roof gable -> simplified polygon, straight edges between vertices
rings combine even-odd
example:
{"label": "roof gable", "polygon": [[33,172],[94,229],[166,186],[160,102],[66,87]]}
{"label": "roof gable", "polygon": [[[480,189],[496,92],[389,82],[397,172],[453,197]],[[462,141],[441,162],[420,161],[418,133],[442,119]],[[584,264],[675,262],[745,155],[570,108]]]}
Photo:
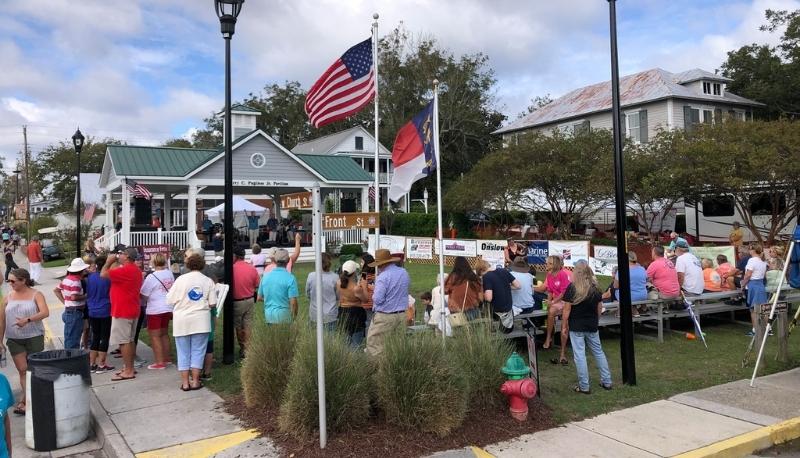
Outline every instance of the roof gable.
{"label": "roof gable", "polygon": [[[298,154],[329,155],[340,152],[363,153],[368,153],[369,151],[355,151],[350,147],[344,146],[343,143],[355,134],[359,134],[373,141],[374,137],[363,126],[356,126],[351,128],[308,141],[298,143],[292,150],[293,153]],[[391,157],[391,152],[380,143],[380,156],[387,157]],[[374,153],[374,149],[370,150]]]}
{"label": "roof gable", "polygon": [[170,177],[183,177],[207,162],[219,153],[217,149],[202,149],[136,146],[122,145],[108,145],[107,150],[116,176],[147,176]]}

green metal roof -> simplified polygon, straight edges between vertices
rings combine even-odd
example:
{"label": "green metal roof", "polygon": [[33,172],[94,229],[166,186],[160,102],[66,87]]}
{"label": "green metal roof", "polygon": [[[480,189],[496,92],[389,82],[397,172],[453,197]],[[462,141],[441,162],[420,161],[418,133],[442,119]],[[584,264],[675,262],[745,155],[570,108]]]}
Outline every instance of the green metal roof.
{"label": "green metal roof", "polygon": [[343,156],[326,156],[307,154],[297,154],[296,156],[317,172],[327,181],[358,181],[371,182],[374,180],[371,174],[360,167],[356,163],[352,158]]}
{"label": "green metal roof", "polygon": [[109,145],[108,149],[114,168],[115,174],[119,176],[153,176],[182,177],[204,164],[220,153],[218,149],[204,149],[113,145]]}
{"label": "green metal roof", "polygon": [[235,104],[231,106],[231,111],[249,112],[256,113],[260,113],[260,110],[251,107],[243,104]]}

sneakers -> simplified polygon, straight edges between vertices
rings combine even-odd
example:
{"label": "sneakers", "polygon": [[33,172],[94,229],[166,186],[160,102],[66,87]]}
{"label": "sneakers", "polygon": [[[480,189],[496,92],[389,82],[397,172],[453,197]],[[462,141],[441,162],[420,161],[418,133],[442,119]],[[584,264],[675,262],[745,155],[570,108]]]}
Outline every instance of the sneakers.
{"label": "sneakers", "polygon": [[147,366],[147,369],[152,370],[161,370],[166,369],[167,365],[163,363],[155,363]]}
{"label": "sneakers", "polygon": [[147,361],[143,359],[141,359],[137,357],[134,362],[134,367],[136,368],[140,368],[144,367],[147,363]]}
{"label": "sneakers", "polygon": [[98,367],[96,364],[90,366],[90,372],[92,372],[93,373],[97,371]]}
{"label": "sneakers", "polygon": [[212,378],[212,374],[202,373],[200,377],[200,380],[203,381],[210,381]]}
{"label": "sneakers", "polygon": [[114,370],[115,368],[114,366],[110,366],[106,364],[107,365],[99,366],[95,366],[94,373],[99,374],[101,374],[105,372]]}
{"label": "sneakers", "polygon": [[745,334],[745,335],[749,337],[754,337],[755,335],[755,331],[752,329]]}

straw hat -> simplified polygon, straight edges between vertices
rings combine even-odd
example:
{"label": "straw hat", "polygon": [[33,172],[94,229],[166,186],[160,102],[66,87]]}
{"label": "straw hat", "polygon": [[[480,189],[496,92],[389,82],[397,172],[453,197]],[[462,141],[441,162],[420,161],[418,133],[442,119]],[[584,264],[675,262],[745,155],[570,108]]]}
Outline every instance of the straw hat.
{"label": "straw hat", "polygon": [[385,264],[392,263],[400,261],[400,258],[393,257],[388,249],[377,249],[375,255],[375,261],[369,264],[369,267],[377,267],[381,266]]}
{"label": "straw hat", "polygon": [[512,271],[524,273],[529,273],[530,269],[529,265],[525,257],[521,256],[516,256],[510,266]]}

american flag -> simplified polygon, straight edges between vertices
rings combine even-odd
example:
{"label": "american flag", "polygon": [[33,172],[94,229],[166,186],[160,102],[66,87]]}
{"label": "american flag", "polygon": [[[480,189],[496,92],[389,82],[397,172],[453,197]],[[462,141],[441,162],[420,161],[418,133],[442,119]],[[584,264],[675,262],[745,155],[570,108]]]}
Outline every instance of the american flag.
{"label": "american flag", "polygon": [[368,190],[369,199],[372,201],[376,200],[375,199],[375,189],[373,185],[369,186],[369,192]]}
{"label": "american flag", "polygon": [[126,187],[129,193],[131,193],[135,197],[150,199],[152,198],[152,193],[143,185],[131,180],[126,180]]}
{"label": "american flag", "polygon": [[312,124],[318,128],[341,119],[347,118],[364,108],[372,99],[375,93],[375,77],[372,47],[372,39],[370,38],[350,48],[326,70],[311,88],[306,97],[305,110]]}

